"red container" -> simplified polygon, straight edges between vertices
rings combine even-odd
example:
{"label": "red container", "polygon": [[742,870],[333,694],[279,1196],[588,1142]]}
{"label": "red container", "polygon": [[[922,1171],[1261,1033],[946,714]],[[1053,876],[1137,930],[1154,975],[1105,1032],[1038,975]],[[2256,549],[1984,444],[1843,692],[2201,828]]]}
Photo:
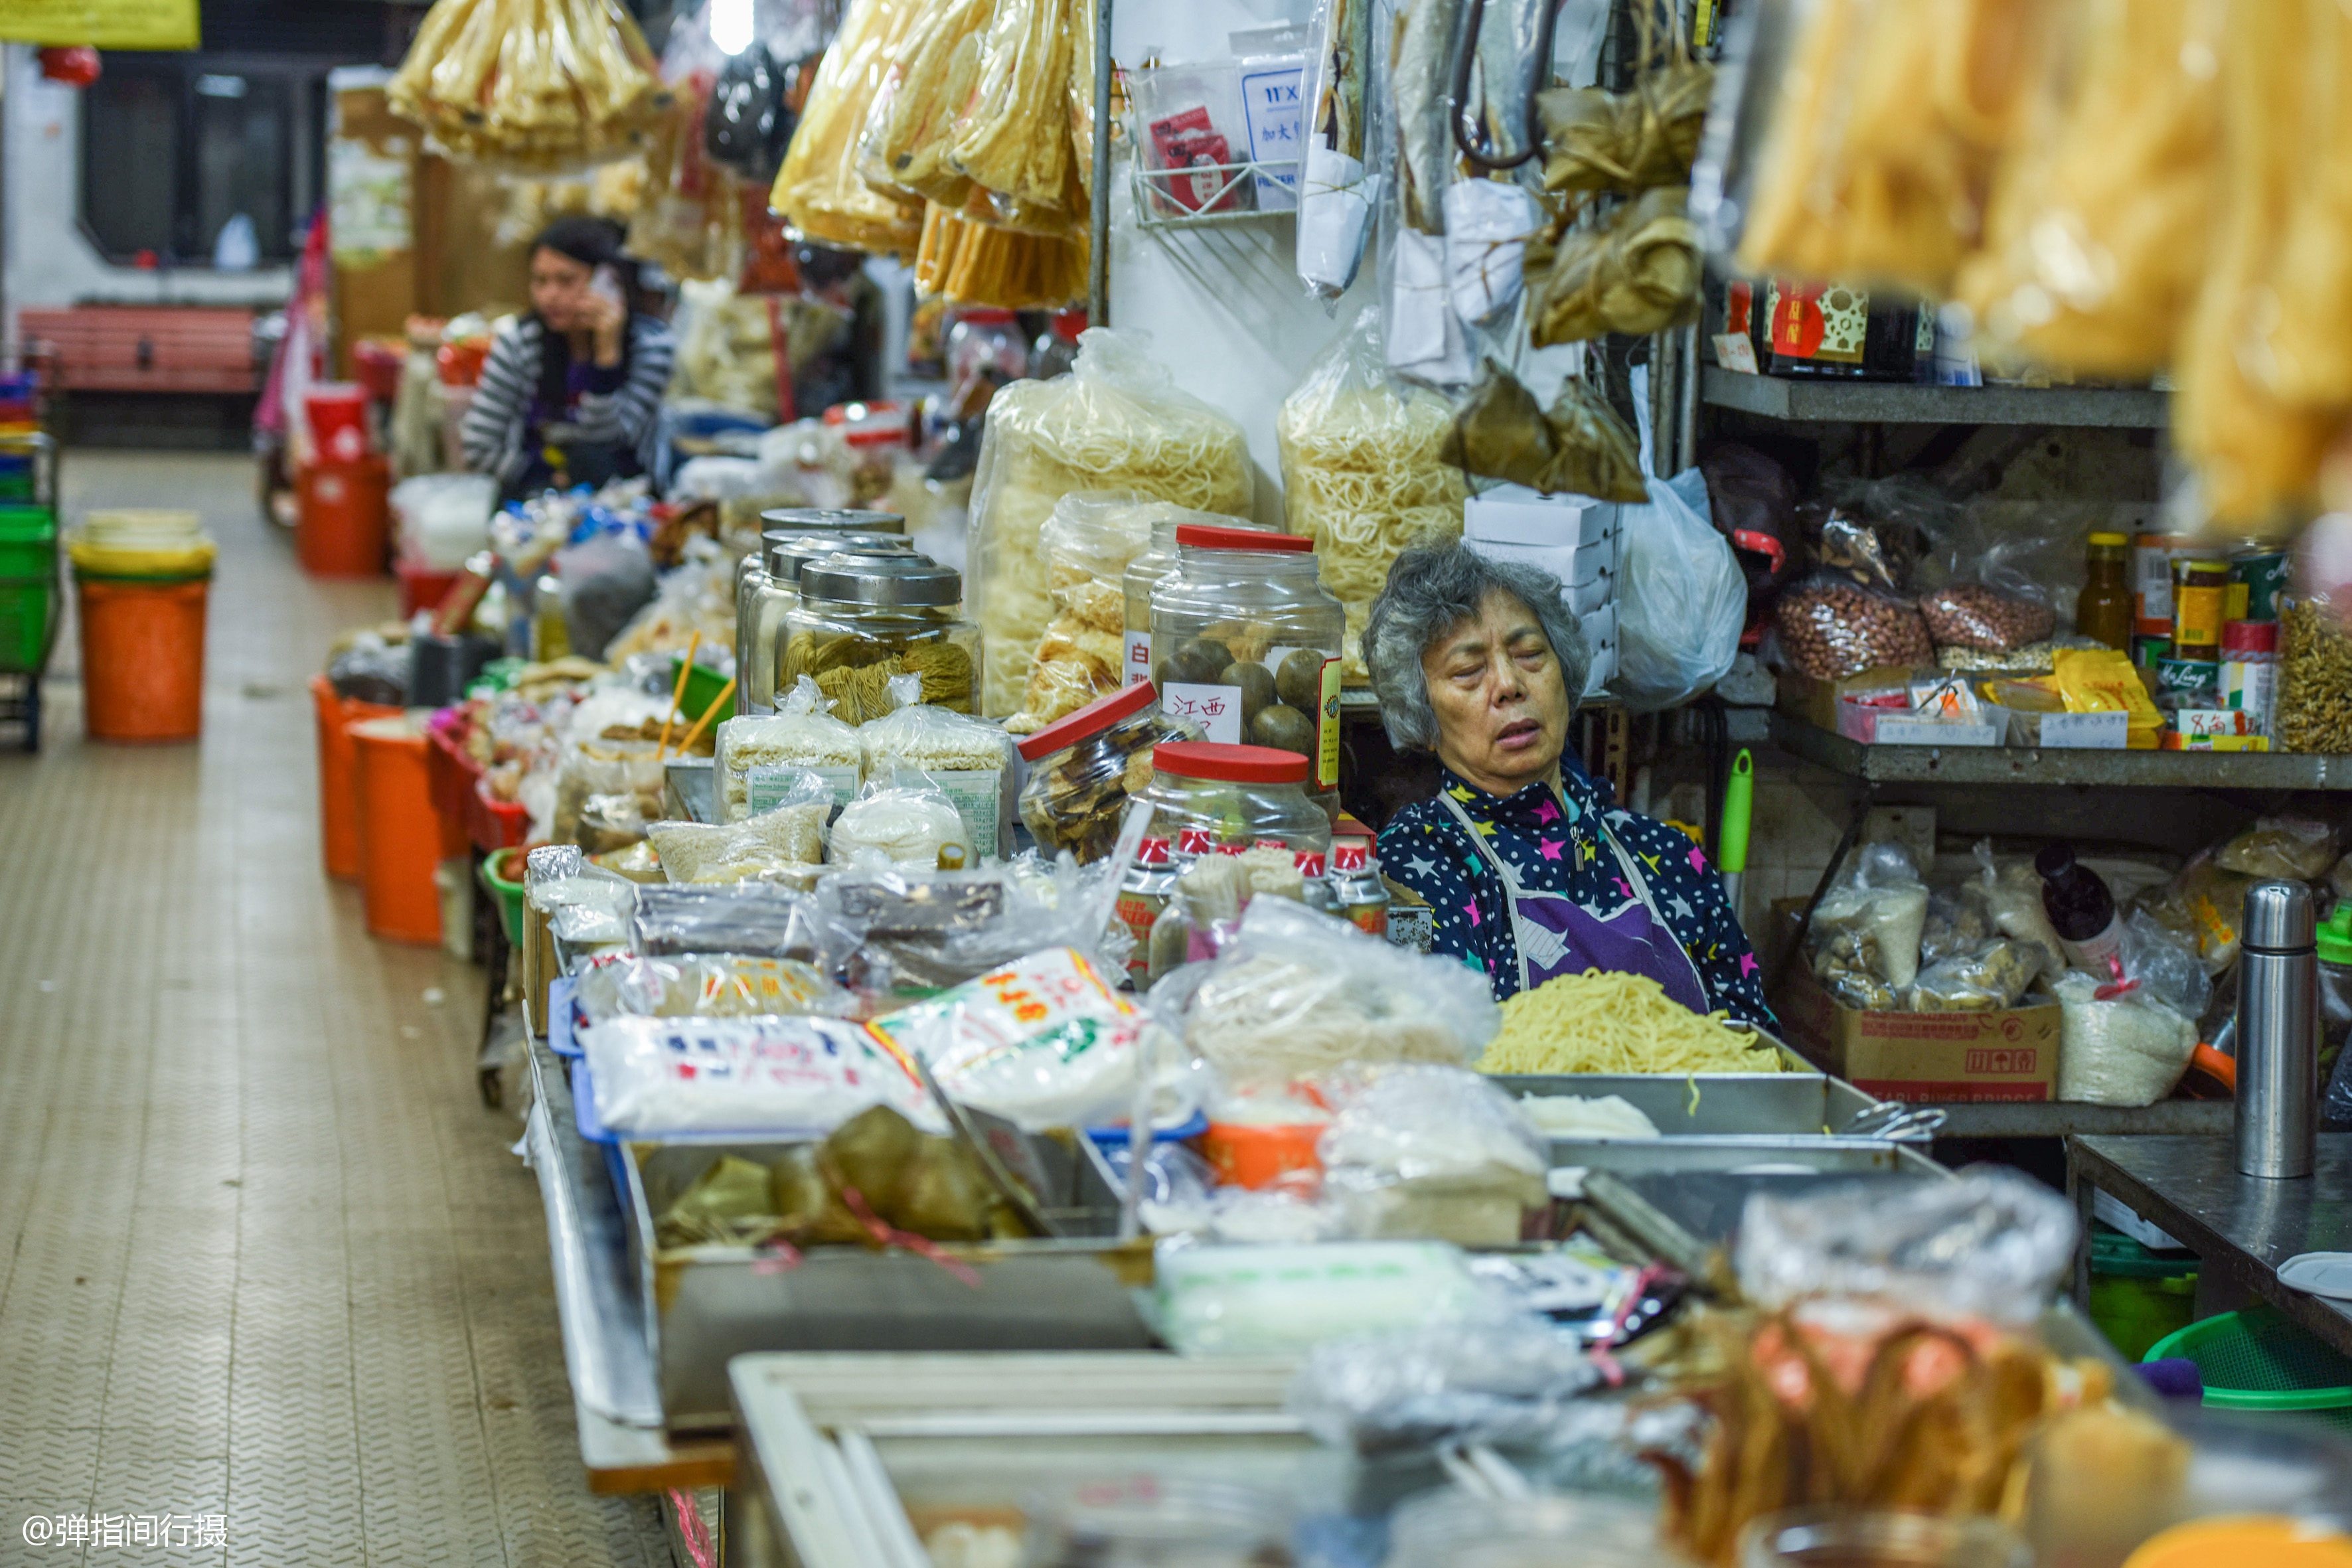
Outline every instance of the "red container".
{"label": "red container", "polygon": [[489,795],[487,778],[478,780],[467,802],[467,828],[474,845],[488,853],[520,846],[527,842],[530,825],[530,809],[519,802],[501,802]]}
{"label": "red container", "polygon": [[462,573],[439,571],[400,561],[395,563],[394,572],[399,586],[399,616],[406,621],[418,610],[437,610]]}
{"label": "red container", "polygon": [[397,717],[400,709],[340,698],[325,675],[316,675],[309,681],[317,721],[322,861],[328,876],[353,881],[362,874],[357,816],[355,745],[347,731],[351,723],[379,718]]}
{"label": "red container", "polygon": [[437,713],[428,727],[427,774],[437,823],[442,858],[450,858],[467,854],[469,844],[467,805],[480,772],[462,745],[467,724],[458,710],[451,709]]}
{"label": "red container", "polygon": [[428,742],[404,719],[381,719],[350,726],[355,750],[363,903],[368,931],[380,938],[421,944],[438,944],[441,934],[441,900],[435,875],[441,855],[440,830],[428,777]]}
{"label": "red container", "polygon": [[390,475],[384,460],[372,458],[352,465],[322,464],[302,468],[298,477],[297,554],[304,569],[313,574],[333,576],[383,576],[388,560]]}
{"label": "red container", "polygon": [[354,465],[370,456],[373,449],[368,416],[368,394],[366,388],[355,383],[321,383],[310,387],[305,394],[305,410],[316,461],[322,465]]}
{"label": "red container", "polygon": [[399,339],[362,339],[352,347],[352,371],[368,397],[389,405],[397,398],[404,363],[404,346]]}
{"label": "red container", "polygon": [[184,741],[201,734],[207,578],[175,580],[109,579],[78,574],[87,734],[92,739],[113,741]]}

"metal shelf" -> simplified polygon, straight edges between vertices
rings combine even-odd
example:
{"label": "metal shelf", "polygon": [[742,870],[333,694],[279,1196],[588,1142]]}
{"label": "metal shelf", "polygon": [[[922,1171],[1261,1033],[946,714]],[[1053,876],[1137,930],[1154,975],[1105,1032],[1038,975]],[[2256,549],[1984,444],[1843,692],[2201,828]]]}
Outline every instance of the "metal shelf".
{"label": "metal shelf", "polygon": [[1859,780],[1877,784],[1989,784],[2228,790],[2352,790],[2352,756],[2274,753],[1904,745],[1864,745],[1821,729],[1797,717],[1775,710],[1769,721],[1773,743],[1807,761]]}
{"label": "metal shelf", "polygon": [[1939,1138],[2062,1137],[2086,1134],[2216,1135],[2228,1133],[2233,1124],[2234,1103],[2227,1100],[2168,1100],[2145,1107],[2125,1107],[2060,1101],[1969,1102],[1939,1106],[1948,1118],[1936,1135]]}
{"label": "metal shelf", "polygon": [[[1231,226],[1296,216],[1296,195],[1287,206],[1259,207],[1258,178],[1296,183],[1302,164],[1297,160],[1255,161],[1153,170],[1142,167],[1139,158],[1129,167],[1137,226],[1144,231]],[[1213,190],[1202,195],[1203,176],[1222,176]],[[1219,210],[1228,201],[1244,204]]]}
{"label": "metal shelf", "polygon": [[1777,420],[1808,422],[2019,425],[2072,427],[2156,428],[2167,424],[2168,393],[2144,389],[2090,387],[1958,387],[1926,384],[1801,379],[1744,374],[1710,364],[1702,367],[1701,397],[1706,404]]}

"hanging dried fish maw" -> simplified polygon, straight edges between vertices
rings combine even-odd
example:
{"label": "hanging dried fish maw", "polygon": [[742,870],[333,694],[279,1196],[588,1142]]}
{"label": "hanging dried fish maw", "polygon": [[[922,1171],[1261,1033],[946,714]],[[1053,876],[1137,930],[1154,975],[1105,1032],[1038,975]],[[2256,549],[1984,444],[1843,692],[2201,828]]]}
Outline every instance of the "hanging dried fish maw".
{"label": "hanging dried fish maw", "polygon": [[525,171],[548,174],[626,156],[642,147],[672,101],[657,78],[657,64],[633,20],[615,0],[439,0],[386,90],[394,110],[423,125],[441,149],[458,160],[495,163]]}
{"label": "hanging dried fish maw", "polygon": [[1685,215],[1686,187],[1653,188],[1620,210],[1606,228],[1571,232],[1556,245],[1530,244],[1527,267],[1532,296],[1531,341],[1540,346],[1594,338],[1612,331],[1642,336],[1694,320],[1703,267],[1697,227]]}
{"label": "hanging dried fish maw", "polygon": [[890,68],[891,81],[878,93],[867,117],[860,172],[872,188],[894,187],[955,210],[969,199],[972,181],[947,164],[956,109],[970,100],[979,74],[981,37],[989,17],[992,0],[947,0],[930,5],[920,25],[909,29]]}
{"label": "hanging dried fish maw", "polygon": [[1423,234],[1442,235],[1444,231],[1442,199],[1458,163],[1448,109],[1452,90],[1447,79],[1450,50],[1460,24],[1464,0],[1412,0],[1410,10],[1400,18],[1393,54],[1392,86],[1397,123],[1399,194],[1406,223]]}
{"label": "hanging dried fish maw", "polygon": [[1538,95],[1536,102],[1544,132],[1543,184],[1552,192],[1637,191],[1654,186],[1687,184],[1715,81],[1712,66],[1680,59],[1643,78],[1631,93],[1618,94],[1597,89],[1554,89]]}
{"label": "hanging dried fish maw", "polygon": [[1045,212],[1067,217],[1072,141],[1066,86],[1073,57],[1069,0],[1026,0],[1021,4],[999,4],[982,43],[979,79],[971,100],[958,116],[950,164],[1018,208],[1034,230]]}
{"label": "hanging dried fish maw", "polygon": [[2209,259],[2220,195],[2221,97],[2218,71],[2226,0],[2081,0],[2066,8],[2060,42],[2065,60],[2063,81],[1998,174],[1984,251],[1962,267],[1957,290],[1988,336],[2035,358],[2092,374],[2142,377],[2169,363]]}
{"label": "hanging dried fish maw", "polygon": [[920,243],[920,209],[885,198],[869,188],[857,173],[858,140],[892,51],[903,40],[922,9],[911,0],[853,0],[831,47],[824,55],[772,195],[771,205],[801,232],[822,243],[874,252],[909,253]]}
{"label": "hanging dried fish maw", "polygon": [[2276,265],[2277,315],[2261,337],[2273,368],[2273,380],[2280,395],[2291,402],[2335,407],[2352,405],[2352,17],[2336,0],[2288,0],[2302,5],[2309,16],[2309,51],[2305,60],[2312,116],[2303,149],[2304,174]]}
{"label": "hanging dried fish maw", "polygon": [[1565,382],[1551,411],[1545,413],[1521,382],[1489,359],[1480,379],[1458,411],[1439,455],[1466,473],[1519,484],[1548,493],[1573,493],[1625,503],[1647,500],[1633,435],[1603,399],[1573,375]]}
{"label": "hanging dried fish maw", "polygon": [[2206,502],[2220,521],[2252,533],[2273,537],[2299,525],[2317,484],[2319,466],[2344,410],[2289,403],[2275,385],[2275,362],[2258,333],[2276,302],[2277,239],[2293,213],[2315,119],[2307,73],[2279,71],[2277,61],[2306,59],[2322,40],[2313,37],[2311,13],[2299,4],[2233,6],[2221,60],[2225,157],[2217,250],[2187,328],[2178,363],[2173,428],[2180,447],[2199,467]]}

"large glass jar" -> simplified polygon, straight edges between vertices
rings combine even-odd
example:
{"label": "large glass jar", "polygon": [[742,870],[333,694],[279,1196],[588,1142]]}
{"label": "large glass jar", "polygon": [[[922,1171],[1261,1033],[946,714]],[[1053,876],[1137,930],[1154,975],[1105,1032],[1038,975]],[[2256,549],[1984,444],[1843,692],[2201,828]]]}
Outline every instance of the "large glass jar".
{"label": "large glass jar", "polygon": [[1151,607],[1154,671],[1163,712],[1201,722],[1211,742],[1266,747],[1299,754],[1311,764],[1307,793],[1336,797],[1339,742],[1339,691],[1346,612],[1321,585],[1311,540],[1284,533],[1188,523],[1177,528],[1178,571],[1153,589]]}
{"label": "large glass jar", "polygon": [[1161,743],[1202,738],[1199,726],[1163,716],[1149,682],[1110,693],[1023,740],[1017,749],[1032,767],[1019,801],[1023,819],[1048,857],[1066,847],[1084,865],[1112,853],[1130,796],[1142,791],[1153,776],[1153,750]]}
{"label": "large glass jar", "polygon": [[773,532],[765,535],[760,572],[745,580],[750,595],[749,618],[738,622],[740,712],[770,712],[774,708],[781,655],[780,638],[785,615],[797,601],[799,571],[805,563],[838,552],[859,554],[911,554],[913,547],[904,535],[882,532],[804,535]]}
{"label": "large glass jar", "polygon": [[798,602],[785,614],[778,686],[787,690],[806,674],[835,704],[835,715],[855,725],[888,713],[896,705],[887,689],[892,676],[919,675],[922,702],[969,714],[974,710],[982,638],[978,626],[961,618],[962,574],[919,554],[835,554],[803,563],[798,575]]}
{"label": "large glass jar", "polygon": [[772,693],[773,639],[755,660],[752,638],[758,590],[764,575],[769,545],[814,535],[866,538],[876,534],[905,534],[905,519],[899,514],[883,511],[785,507],[762,512],[760,548],[739,559],[735,579],[736,627],[734,651],[738,682],[735,712],[766,711],[773,706],[772,698],[756,704],[751,695],[755,686]]}
{"label": "large glass jar", "polygon": [[1265,526],[1246,520],[1192,510],[1163,502],[1151,503],[1151,539],[1148,549],[1130,562],[1123,576],[1124,605],[1125,678],[1127,684],[1149,682],[1153,679],[1154,661],[1150,626],[1151,591],[1175,574],[1178,562],[1175,530],[1187,523],[1257,530]]}
{"label": "large glass jar", "polygon": [[1307,795],[1308,763],[1297,752],[1255,746],[1179,741],[1154,749],[1150,781],[1140,795],[1156,807],[1150,833],[1155,837],[1181,840],[1192,851],[1212,848],[1243,849],[1267,841],[1295,850],[1328,851],[1332,836],[1331,817]]}

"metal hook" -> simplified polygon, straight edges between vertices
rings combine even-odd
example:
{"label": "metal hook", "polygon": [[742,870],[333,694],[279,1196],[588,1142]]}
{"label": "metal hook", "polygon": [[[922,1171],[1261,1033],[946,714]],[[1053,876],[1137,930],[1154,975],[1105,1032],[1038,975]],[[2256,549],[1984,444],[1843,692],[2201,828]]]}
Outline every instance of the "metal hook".
{"label": "metal hook", "polygon": [[[1527,146],[1507,159],[1496,156],[1472,143],[1469,134],[1470,71],[1484,23],[1486,0],[1465,0],[1464,18],[1454,40],[1450,74],[1452,95],[1449,107],[1453,119],[1452,134],[1457,149],[1469,163],[1486,172],[1500,172],[1520,167],[1539,154],[1542,147],[1541,124],[1535,100],[1549,77],[1558,11],[1564,0],[1541,0],[1537,44],[1528,66]],[[1486,90],[1492,95],[1497,85],[1488,81]]]}

